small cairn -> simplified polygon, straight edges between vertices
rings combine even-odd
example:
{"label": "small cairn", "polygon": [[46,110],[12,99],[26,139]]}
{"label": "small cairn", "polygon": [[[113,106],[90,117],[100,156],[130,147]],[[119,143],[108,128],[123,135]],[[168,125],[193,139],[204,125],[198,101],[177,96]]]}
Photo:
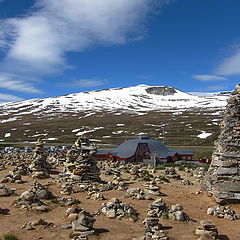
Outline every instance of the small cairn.
{"label": "small cairn", "polygon": [[172,205],[170,209],[169,210],[169,217],[174,220],[179,221],[188,221],[189,219],[188,215],[187,214],[183,212],[183,207],[179,204],[175,204],[177,205]]}
{"label": "small cairn", "polygon": [[160,191],[160,187],[158,186],[156,181],[149,181],[151,182],[146,182],[144,185],[144,192],[157,196],[165,196],[165,194]]}
{"label": "small cairn", "polygon": [[93,235],[95,232],[95,230],[93,226],[95,222],[96,221],[91,214],[77,205],[74,205],[72,206],[66,210],[66,220],[70,222],[70,224],[62,226],[64,227],[62,228],[70,228],[74,231],[71,233],[70,234],[70,238],[73,239],[81,239],[90,235]]}
{"label": "small cairn", "polygon": [[38,139],[36,143],[36,148],[35,146],[34,152],[35,152],[33,156],[34,159],[30,165],[29,168],[32,173],[32,177],[41,179],[48,178],[49,176],[49,174],[48,174],[51,167],[49,163],[47,162],[47,158],[44,153],[43,150],[44,147],[43,142],[41,139]]}
{"label": "small cairn", "polygon": [[166,167],[165,169],[165,173],[166,177],[179,180],[181,179],[181,176],[176,172],[175,168],[171,167]]}
{"label": "small cairn", "polygon": [[86,198],[86,199],[97,200],[102,201],[103,200],[107,200],[107,199],[102,193],[94,191],[95,192],[89,192],[87,197]]}
{"label": "small cairn", "polygon": [[240,216],[238,216],[234,210],[233,210],[228,206],[213,206],[215,207],[211,207],[207,209],[207,213],[208,215],[212,215],[218,217],[218,218],[222,218],[233,221],[234,220],[236,220],[240,218]]}
{"label": "small cairn", "polygon": [[131,205],[127,203],[123,203],[123,202],[116,198],[114,198],[109,201],[110,202],[104,203],[103,202],[101,209],[101,213],[107,217],[108,218],[115,218],[120,219],[125,218],[129,220],[134,222],[138,220],[138,213]]}
{"label": "small cairn", "polygon": [[41,218],[42,219],[30,221],[24,224],[21,228],[26,230],[45,229],[51,227],[55,227],[55,224],[51,223],[49,223],[45,220]]}
{"label": "small cairn", "polygon": [[37,198],[42,199],[53,199],[55,198],[53,194],[51,193],[53,192],[48,191],[46,187],[45,187],[39,183],[35,181],[31,186],[29,190],[29,191],[34,193],[35,194]]}
{"label": "small cairn", "polygon": [[149,205],[149,209],[148,207],[147,213],[148,215],[152,215],[152,214],[157,216],[159,218],[163,216],[164,214],[168,214],[168,209],[167,205],[163,202],[162,198],[159,198],[157,199]]}
{"label": "small cairn", "polygon": [[168,238],[162,230],[163,226],[159,223],[159,219],[162,215],[164,213],[168,210],[165,204],[166,203],[163,203],[162,199],[158,199],[149,205],[149,209],[147,211],[147,215],[144,221],[143,220],[143,224],[145,227],[145,234],[142,236],[138,238],[134,238],[131,240],[148,240],[152,239],[161,240],[167,240]]}
{"label": "small cairn", "polygon": [[58,204],[59,202],[60,206],[69,206],[67,207],[74,205],[80,204],[81,202],[80,200],[72,197],[63,197],[59,199],[58,200]]}
{"label": "small cairn", "polygon": [[124,198],[128,198],[140,200],[153,200],[148,192],[143,191],[139,188],[128,188],[125,194],[124,193]]}
{"label": "small cairn", "polygon": [[200,226],[197,227],[195,233],[201,237],[197,240],[204,240],[217,239],[218,235],[218,231],[215,225],[209,220],[204,220],[200,221]]}
{"label": "small cairn", "polygon": [[14,191],[11,189],[2,184],[0,184],[0,197],[2,197],[11,196]]}
{"label": "small cairn", "polygon": [[[13,202],[13,206],[21,209],[34,210],[32,211],[46,212],[50,210],[48,206],[39,199],[39,194],[37,198],[37,192],[30,188],[30,189],[22,193],[20,198],[17,199]],[[45,199],[45,195],[41,197]]]}
{"label": "small cairn", "polygon": [[20,174],[16,173],[12,171],[8,171],[10,172],[7,174],[2,178],[1,178],[0,182],[3,183],[8,183],[6,182],[13,183],[19,183],[19,184],[23,183],[23,181]]}
{"label": "small cairn", "polygon": [[232,92],[225,110],[223,120],[221,123],[221,132],[218,139],[215,143],[215,150],[212,156],[213,161],[212,162],[203,183],[203,189],[206,188],[212,194],[215,199],[217,203],[222,204],[220,205],[231,203],[240,203],[240,84],[238,84],[235,91]]}

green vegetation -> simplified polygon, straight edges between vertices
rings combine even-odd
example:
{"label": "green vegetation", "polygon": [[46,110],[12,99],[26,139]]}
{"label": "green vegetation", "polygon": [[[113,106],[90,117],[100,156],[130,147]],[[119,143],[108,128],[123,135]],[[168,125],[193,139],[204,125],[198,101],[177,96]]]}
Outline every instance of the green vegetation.
{"label": "green vegetation", "polygon": [[19,240],[15,235],[11,234],[6,234],[8,235],[4,235],[3,239],[0,239],[1,240]]}

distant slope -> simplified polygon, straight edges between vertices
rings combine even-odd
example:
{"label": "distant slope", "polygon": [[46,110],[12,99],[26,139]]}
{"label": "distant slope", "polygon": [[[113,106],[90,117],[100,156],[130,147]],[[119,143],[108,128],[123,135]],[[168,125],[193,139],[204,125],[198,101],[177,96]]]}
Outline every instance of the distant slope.
{"label": "distant slope", "polygon": [[132,138],[137,135],[148,135],[155,139],[164,140],[167,144],[182,145],[194,145],[198,146],[203,145],[211,146],[219,133],[219,128],[218,124],[221,119],[221,113],[226,104],[227,94],[216,93],[205,96],[198,96],[180,91],[172,87],[139,85],[140,86],[76,93],[57,97],[37,99],[1,104],[0,107],[0,143],[15,142],[34,142],[40,137],[44,138],[47,142],[71,143],[75,140],[77,136],[84,134],[88,137],[94,139],[100,144],[118,144],[127,139]]}
{"label": "distant slope", "polygon": [[226,104],[226,95],[200,96],[196,96],[183,92],[171,87],[161,86],[156,87],[144,85],[138,85],[140,86],[121,88],[111,89],[95,91],[83,92],[56,97],[49,98],[35,99],[11,103],[0,104],[0,113],[5,115],[18,116],[35,113],[38,114],[52,114],[62,112],[77,112],[93,110],[94,111],[111,111],[116,110],[132,112],[140,112],[156,110],[186,109],[195,108],[201,108],[205,109],[216,108],[223,108]]}

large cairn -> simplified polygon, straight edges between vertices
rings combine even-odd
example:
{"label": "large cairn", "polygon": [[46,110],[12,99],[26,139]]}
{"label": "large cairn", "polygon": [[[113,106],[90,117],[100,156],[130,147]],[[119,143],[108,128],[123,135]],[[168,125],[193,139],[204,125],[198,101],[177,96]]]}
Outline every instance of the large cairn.
{"label": "large cairn", "polygon": [[40,139],[38,139],[36,143],[36,146],[34,150],[33,160],[29,167],[29,168],[32,173],[32,177],[42,179],[49,177],[49,172],[51,167],[49,163],[47,162],[47,158],[44,153],[43,151],[44,145],[42,140]]}
{"label": "large cairn", "polygon": [[101,181],[100,176],[100,171],[98,167],[97,168],[97,163],[95,159],[96,149],[96,145],[89,140],[89,139],[81,137],[79,137],[68,152],[67,153],[67,160],[65,163],[64,172],[72,178],[72,180],[81,181],[79,182],[84,181],[97,182]]}
{"label": "large cairn", "polygon": [[204,180],[204,187],[207,187],[207,189],[213,196],[219,204],[234,203],[240,203],[240,84],[238,84],[235,91],[232,92],[230,97],[229,97],[223,120],[221,123],[221,132],[218,139],[215,143],[216,147],[212,157],[213,160]]}

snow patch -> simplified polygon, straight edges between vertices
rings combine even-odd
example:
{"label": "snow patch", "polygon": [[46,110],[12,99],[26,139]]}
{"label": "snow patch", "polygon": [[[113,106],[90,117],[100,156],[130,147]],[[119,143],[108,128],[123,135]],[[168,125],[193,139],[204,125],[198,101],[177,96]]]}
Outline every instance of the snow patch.
{"label": "snow patch", "polygon": [[212,135],[212,133],[209,133],[205,131],[202,131],[202,133],[196,136],[199,138],[204,139]]}

